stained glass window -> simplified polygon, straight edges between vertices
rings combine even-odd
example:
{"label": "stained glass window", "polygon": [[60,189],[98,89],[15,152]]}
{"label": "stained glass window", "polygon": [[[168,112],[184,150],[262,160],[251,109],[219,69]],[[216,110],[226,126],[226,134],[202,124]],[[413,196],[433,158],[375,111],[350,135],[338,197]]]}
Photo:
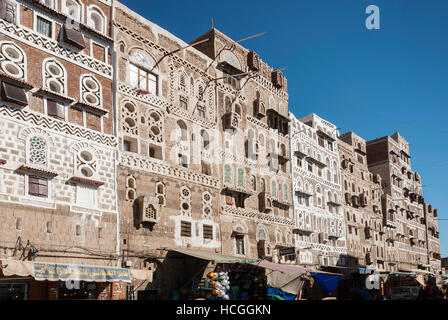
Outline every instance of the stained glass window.
{"label": "stained glass window", "polygon": [[232,169],[230,165],[224,165],[224,183],[229,184],[233,183],[232,182]]}
{"label": "stained glass window", "polygon": [[271,189],[273,190],[271,190],[272,196],[277,197],[277,185],[275,181],[272,181],[272,185]]}
{"label": "stained glass window", "polygon": [[287,184],[283,184],[283,198],[284,200],[288,200],[288,188]]}
{"label": "stained glass window", "polygon": [[37,136],[30,138],[30,148],[29,161],[34,164],[42,165],[46,166],[47,164],[47,159],[46,150],[47,146],[46,141],[42,138]]}
{"label": "stained glass window", "polygon": [[238,186],[240,187],[244,187],[244,169],[240,168],[238,170]]}

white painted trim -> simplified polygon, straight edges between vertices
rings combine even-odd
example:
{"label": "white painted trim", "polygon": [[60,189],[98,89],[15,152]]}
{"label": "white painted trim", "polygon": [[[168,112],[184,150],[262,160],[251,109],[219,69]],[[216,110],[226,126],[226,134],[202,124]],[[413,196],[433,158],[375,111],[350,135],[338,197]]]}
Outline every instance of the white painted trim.
{"label": "white painted trim", "polygon": [[63,72],[63,81],[64,85],[62,94],[67,94],[67,71],[62,63],[60,62],[56,59],[52,57],[51,57],[43,60],[41,67],[42,69],[42,84],[43,88],[50,89],[49,86],[46,85],[45,80],[45,68],[48,63],[54,62],[57,66],[61,68]]}
{"label": "white painted trim", "polygon": [[[47,53],[51,55],[67,61],[82,68],[90,71],[103,77],[107,79],[112,79],[113,75],[107,75],[85,64],[80,63],[75,60],[63,55],[57,53],[48,49],[43,46],[39,46],[28,40],[16,35],[16,34],[9,32],[5,29],[1,32],[22,43]],[[106,66],[112,66],[93,58],[85,54],[80,53],[80,55],[84,56],[103,64]],[[29,30],[30,32],[38,34],[40,36],[41,34],[37,32],[33,29],[30,29],[24,26],[19,27],[25,30]],[[66,46],[62,43],[58,43],[58,46],[68,50]],[[53,41],[58,41],[56,40],[50,39]]]}
{"label": "white painted trim", "polygon": [[[80,18],[78,22],[84,23],[84,5],[81,1],[75,0],[71,0],[78,4],[79,8],[80,6],[79,18]],[[66,2],[68,0],[61,0],[61,12],[67,15],[68,17]]]}
{"label": "white painted trim", "polygon": [[[91,4],[93,5],[88,6],[87,9],[87,15],[86,24],[93,29],[102,34],[106,34],[107,32],[107,17],[103,12],[98,6]],[[94,28],[94,27],[89,25],[89,23],[91,19],[91,14],[94,12],[101,16],[102,20],[102,28],[103,30],[101,32],[95,29]]]}

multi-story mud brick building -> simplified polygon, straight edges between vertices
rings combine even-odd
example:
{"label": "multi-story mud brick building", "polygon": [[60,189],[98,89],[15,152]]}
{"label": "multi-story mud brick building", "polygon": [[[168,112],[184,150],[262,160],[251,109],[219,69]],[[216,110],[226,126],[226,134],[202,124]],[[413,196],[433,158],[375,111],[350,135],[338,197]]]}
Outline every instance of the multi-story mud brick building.
{"label": "multi-story mud brick building", "polygon": [[317,267],[324,266],[345,266],[347,250],[346,251],[345,224],[342,206],[341,172],[338,152],[337,127],[314,114],[298,119],[291,113],[291,150],[294,155],[292,162],[292,180],[295,197],[294,202],[295,218],[294,235],[295,243],[298,253],[299,264]]}
{"label": "multi-story mud brick building", "polygon": [[162,286],[172,290],[179,288],[178,275],[185,276],[189,273],[187,265],[180,269],[178,263],[169,263],[170,249],[180,248],[201,249],[212,253],[221,252],[221,231],[219,222],[220,180],[219,168],[214,157],[220,145],[216,132],[218,127],[218,114],[215,101],[215,84],[210,81],[216,77],[213,60],[193,47],[184,49],[188,44],[116,2],[114,25],[117,56],[116,63],[117,76],[116,86],[117,128],[119,147],[118,191],[121,220],[120,234],[124,264],[156,273],[151,289],[159,290]]}
{"label": "multi-story mud brick building", "polygon": [[[387,136],[373,140],[367,142],[367,154],[369,170],[373,173],[380,175],[384,195],[382,199],[382,210],[384,214],[384,222],[387,260],[391,271],[398,271],[413,272],[420,270],[439,273],[440,269],[440,262],[438,240],[438,232],[434,223],[437,219],[437,210],[426,204],[422,191],[422,181],[420,175],[412,170],[409,143],[397,132],[391,136]],[[426,235],[429,229],[430,235]]]}
{"label": "multi-story mud brick building", "polygon": [[346,227],[347,249],[348,258],[346,265],[354,270],[358,268],[367,268],[382,271],[387,269],[388,265],[386,261],[385,241],[385,235],[383,229],[383,216],[381,204],[382,191],[380,175],[370,172],[367,164],[366,141],[351,131],[338,137],[338,148],[341,165],[343,193],[344,193],[344,214]]}
{"label": "multi-story mud brick building", "polygon": [[291,261],[288,256],[280,254],[280,249],[293,246],[292,228],[293,224],[292,195],[290,185],[290,159],[287,81],[280,71],[269,66],[261,60],[258,54],[243,47],[216,29],[212,29],[193,42],[209,39],[196,47],[217,63],[216,72],[216,98],[221,162],[219,166],[220,186],[219,206],[221,224],[223,252],[234,255],[243,255],[254,258],[264,258],[279,262]]}
{"label": "multi-story mud brick building", "polygon": [[213,28],[190,43],[185,42],[114,0],[0,0],[0,298],[29,299],[121,299],[154,296],[158,298],[181,297],[218,264],[251,263],[265,259],[276,263],[297,264],[316,271],[324,267],[345,270],[366,266],[384,272],[399,271],[437,273],[441,270],[437,211],[424,201],[420,176],[411,169],[408,143],[397,134],[367,142],[351,132],[338,137],[338,127],[314,114],[297,119],[288,109],[288,83],[281,71],[264,63],[258,54]]}
{"label": "multi-story mud brick building", "polygon": [[[75,0],[25,1],[2,0],[0,14],[0,67],[1,89],[0,124],[1,135],[0,144],[0,218],[1,224],[0,241],[3,274],[19,274],[27,277],[10,283],[9,278],[0,278],[0,286],[12,286],[19,295],[26,295],[30,298],[55,299],[64,297],[64,287],[60,270],[74,270],[79,265],[101,266],[101,268],[116,267],[119,253],[117,245],[118,234],[117,179],[115,153],[117,140],[113,130],[114,118],[112,85],[113,73],[111,54],[113,47],[110,22],[112,9],[110,1],[79,1]],[[102,283],[80,284],[91,298],[118,298],[121,293],[112,290],[112,285],[120,285],[118,274],[120,269],[113,268],[110,272],[116,273],[116,277]],[[36,279],[53,281],[37,283]]]}

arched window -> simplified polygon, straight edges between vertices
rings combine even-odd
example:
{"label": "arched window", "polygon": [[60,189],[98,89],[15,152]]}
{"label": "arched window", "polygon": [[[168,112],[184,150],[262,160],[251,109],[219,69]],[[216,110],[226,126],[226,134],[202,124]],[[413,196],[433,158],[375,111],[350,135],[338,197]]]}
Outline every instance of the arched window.
{"label": "arched window", "polygon": [[264,147],[265,143],[265,138],[263,134],[261,133],[260,132],[258,139],[259,145],[262,147]]}
{"label": "arched window", "polygon": [[92,150],[86,148],[82,148],[75,153],[75,175],[80,176],[86,178],[94,178],[97,174],[97,166],[98,168],[97,158]]}
{"label": "arched window", "polygon": [[28,139],[28,160],[30,163],[42,166],[47,166],[48,162],[47,157],[48,159],[48,145],[46,139],[41,136],[33,136]]}
{"label": "arched window", "polygon": [[48,90],[61,94],[66,94],[67,90],[66,81],[67,81],[66,72],[64,67],[61,63],[54,59],[46,59],[43,63],[42,69],[43,77],[42,76],[43,82],[43,87]]}
{"label": "arched window", "polygon": [[102,88],[98,80],[94,76],[90,75],[83,75],[80,79],[80,94],[83,101],[91,105],[96,106],[102,106]]}
{"label": "arched window", "polygon": [[137,121],[137,113],[136,108],[134,104],[130,102],[126,102],[122,108],[121,114],[122,122],[122,128],[126,133],[136,135],[138,134]]}
{"label": "arched window", "polygon": [[70,17],[74,20],[78,21],[82,21],[82,4],[77,0],[62,0],[62,12]]}
{"label": "arched window", "polygon": [[158,143],[163,142],[162,127],[163,129],[163,119],[159,112],[155,111],[156,110],[152,110],[149,112],[148,121],[148,125],[149,129],[148,133],[149,139]]}
{"label": "arched window", "polygon": [[231,165],[227,164],[225,165],[224,166],[224,183],[227,184],[232,184],[233,179],[232,178],[232,169]]}
{"label": "arched window", "polygon": [[11,76],[19,79],[26,80],[26,55],[22,49],[13,42],[0,42],[0,63],[1,71]]}
{"label": "arched window", "polygon": [[126,179],[126,200],[131,201],[135,200],[136,198],[136,180],[132,175],[128,175]]}
{"label": "arched window", "polygon": [[209,149],[210,139],[208,132],[205,130],[201,130],[201,143],[202,149],[207,150]]}
{"label": "arched window", "polygon": [[158,199],[159,205],[164,206],[166,203],[166,194],[165,192],[166,188],[163,182],[157,182],[156,185],[156,196]]}
{"label": "arched window", "polygon": [[256,239],[257,241],[262,240],[266,240],[264,241],[269,242],[269,238],[268,233],[266,227],[262,226],[258,226],[257,228]]}
{"label": "arched window", "polygon": [[178,136],[180,140],[184,141],[188,141],[188,133],[186,124],[182,120],[178,120],[177,123]]}
{"label": "arched window", "polygon": [[252,191],[256,191],[257,190],[256,183],[256,178],[253,174],[250,179],[251,189]]}
{"label": "arched window", "polygon": [[287,201],[288,199],[288,186],[285,182],[285,184],[283,184],[283,200]]}
{"label": "arched window", "polygon": [[126,45],[122,40],[119,44],[119,49],[121,53],[125,53],[126,49]]}
{"label": "arched window", "polygon": [[245,187],[245,170],[242,168],[238,168],[238,180],[237,182],[239,187]]}
{"label": "arched window", "polygon": [[266,190],[266,186],[264,178],[261,178],[260,181],[260,190],[261,192],[265,192]]}
{"label": "arched window", "polygon": [[107,20],[105,15],[104,14],[98,7],[94,6],[90,6],[89,8],[88,15],[88,26],[100,33],[105,33],[106,31]]}
{"label": "arched window", "polygon": [[145,52],[141,50],[137,50],[131,53],[130,64],[130,73],[129,77],[130,81],[130,85],[134,88],[138,90],[142,93],[148,93],[158,95],[158,77],[155,70],[155,63],[153,59]]}
{"label": "arched window", "polygon": [[277,197],[277,183],[273,180],[271,183],[271,190],[272,196]]}
{"label": "arched window", "polygon": [[179,73],[179,89],[181,89],[186,90],[187,86],[186,85],[186,77],[187,77],[185,73],[183,71]]}

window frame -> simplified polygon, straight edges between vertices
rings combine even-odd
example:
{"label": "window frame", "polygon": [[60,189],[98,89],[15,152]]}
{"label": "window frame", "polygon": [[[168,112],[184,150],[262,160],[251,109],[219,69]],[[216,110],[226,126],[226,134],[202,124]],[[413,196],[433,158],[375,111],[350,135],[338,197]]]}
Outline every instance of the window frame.
{"label": "window frame", "polygon": [[[88,26],[99,33],[104,34],[108,33],[107,32],[107,18],[103,11],[97,6],[95,5],[91,5],[88,7],[87,14],[87,21],[86,21]],[[101,19],[101,31],[98,30],[89,24],[92,20],[93,22],[92,18],[92,14],[94,14],[98,15]]]}
{"label": "window frame", "polygon": [[[50,199],[50,179],[47,177],[41,175],[29,174],[27,175],[26,176],[26,185],[25,183],[26,189],[26,195],[33,198],[46,199]],[[30,187],[31,181],[30,183],[30,178],[36,179],[41,180],[46,181],[46,185],[41,184],[37,182],[38,189],[38,193],[30,193]],[[45,186],[46,190],[46,196],[42,193],[40,193],[40,185]]]}
{"label": "window frame", "polygon": [[235,240],[235,253],[238,255],[245,255],[245,242],[244,235],[240,235],[238,234],[234,236]]}
{"label": "window frame", "polygon": [[[54,99],[49,98],[45,97],[44,100],[44,111],[45,115],[50,116],[48,117],[54,118],[61,121],[66,121],[68,118],[68,108],[67,108],[65,103],[61,103],[61,102]],[[48,104],[49,100],[54,102],[57,103],[58,107],[62,107],[64,110],[64,118],[61,119],[60,117],[54,115],[50,115],[48,111]]]}
{"label": "window frame", "polygon": [[[138,90],[140,89],[147,90],[152,94],[158,96],[159,94],[159,76],[155,73],[146,70],[138,65],[134,63],[130,62],[129,65],[129,82],[132,88]],[[154,78],[155,88],[155,92],[151,92],[150,88],[149,87],[149,80],[151,74],[155,79]],[[142,76],[142,79],[146,79],[146,86],[147,87],[143,88],[140,86],[141,71],[142,72],[146,73],[146,76]],[[132,76],[133,72],[135,75],[135,71],[132,69],[136,67],[137,75],[137,84],[135,85],[132,81]]]}
{"label": "window frame", "polygon": [[[51,18],[46,16],[46,15],[41,14],[34,11],[33,24],[33,31],[34,31],[45,37],[50,39],[54,39],[55,33],[55,23]],[[47,35],[38,31],[38,21],[39,19],[46,20],[44,21],[49,22],[50,28],[50,36]]]}

